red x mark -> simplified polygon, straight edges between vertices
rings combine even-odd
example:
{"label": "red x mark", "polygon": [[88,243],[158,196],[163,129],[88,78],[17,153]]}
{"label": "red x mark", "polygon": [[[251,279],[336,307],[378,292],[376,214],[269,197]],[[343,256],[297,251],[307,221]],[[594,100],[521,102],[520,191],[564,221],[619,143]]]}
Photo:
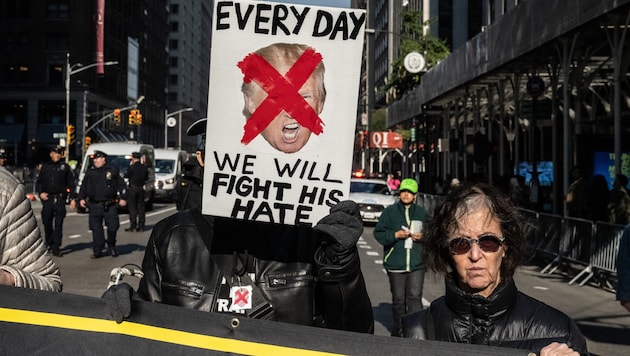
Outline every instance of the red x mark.
{"label": "red x mark", "polygon": [[239,289],[235,291],[234,303],[238,305],[243,305],[247,304],[247,296],[249,295],[249,291],[246,289]]}
{"label": "red x mark", "polygon": [[310,47],[305,51],[284,76],[283,76],[261,56],[255,53],[250,53],[237,65],[244,75],[244,82],[249,83],[253,81],[263,88],[268,95],[244,125],[244,134],[241,140],[242,144],[248,144],[269,125],[280,112],[284,110],[304,127],[310,129],[312,133],[318,135],[322,133],[324,124],[318,115],[299,93],[300,88],[308,79],[316,67],[322,60],[322,56]]}

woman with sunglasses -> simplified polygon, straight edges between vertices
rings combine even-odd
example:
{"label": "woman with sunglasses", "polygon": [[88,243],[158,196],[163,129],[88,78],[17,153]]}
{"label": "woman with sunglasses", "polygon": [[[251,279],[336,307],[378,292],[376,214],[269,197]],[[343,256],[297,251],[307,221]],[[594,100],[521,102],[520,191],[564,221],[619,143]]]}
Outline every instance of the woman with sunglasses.
{"label": "woman with sunglasses", "polygon": [[411,338],[486,345],[530,350],[542,355],[568,355],[587,354],[586,342],[575,322],[562,312],[518,291],[513,280],[514,271],[528,252],[520,218],[515,207],[508,198],[495,188],[486,184],[478,183],[464,186],[449,193],[444,203],[437,210],[434,218],[425,229],[424,240],[424,260],[427,267],[436,272],[446,274],[445,295],[433,301],[428,309],[407,316],[404,321],[404,336]]}

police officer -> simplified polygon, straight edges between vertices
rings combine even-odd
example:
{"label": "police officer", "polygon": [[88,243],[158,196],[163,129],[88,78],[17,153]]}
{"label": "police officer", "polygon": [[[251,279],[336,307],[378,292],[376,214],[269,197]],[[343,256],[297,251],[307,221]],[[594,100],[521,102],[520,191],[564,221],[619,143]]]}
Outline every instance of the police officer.
{"label": "police officer", "polygon": [[125,231],[144,231],[145,223],[145,196],[144,185],[148,179],[148,168],[140,161],[141,157],[141,152],[133,152],[131,164],[124,177],[128,179],[127,200],[129,212],[130,227],[125,229]]}
{"label": "police officer", "polygon": [[176,186],[176,196],[177,194],[176,206],[177,210],[196,209],[201,210],[202,206],[203,179],[204,167],[205,145],[205,138],[207,119],[203,118],[193,123],[187,130],[187,136],[198,136],[200,141],[194,157],[189,159],[183,166],[183,174],[179,179]]}
{"label": "police officer", "polygon": [[[50,152],[50,156],[51,160],[43,164],[39,175],[36,182],[36,190],[38,191],[42,206],[41,216],[45,234],[45,243],[54,256],[61,257],[62,255],[60,248],[62,241],[62,229],[63,221],[66,215],[66,199],[71,195],[74,190],[74,175],[70,166],[61,160],[64,151],[64,147],[56,146]],[[75,202],[72,198],[70,202],[71,208],[75,209]]]}
{"label": "police officer", "polygon": [[86,171],[78,196],[79,203],[82,208],[88,207],[89,211],[89,227],[92,231],[93,237],[93,253],[92,258],[98,258],[104,256],[106,252],[105,245],[106,244],[103,224],[103,220],[107,227],[107,243],[111,257],[117,257],[118,253],[115,247],[116,243],[116,234],[119,227],[119,220],[117,208],[117,203],[121,206],[126,206],[126,186],[117,166],[113,165],[107,164],[106,160],[107,154],[101,151],[97,150],[92,154],[93,166]]}

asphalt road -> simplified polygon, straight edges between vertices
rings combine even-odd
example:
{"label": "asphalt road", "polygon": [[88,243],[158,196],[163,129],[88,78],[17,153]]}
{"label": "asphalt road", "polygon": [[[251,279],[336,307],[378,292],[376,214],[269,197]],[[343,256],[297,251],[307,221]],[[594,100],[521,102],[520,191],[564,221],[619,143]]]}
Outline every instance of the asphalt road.
{"label": "asphalt road", "polygon": [[[563,311],[576,320],[581,329],[587,338],[589,350],[593,355],[630,355],[630,315],[614,299],[614,294],[593,284],[587,284],[581,287],[576,285],[568,285],[569,277],[559,272],[552,275],[541,274],[542,265],[533,264],[521,267],[517,272],[516,279],[517,285],[521,291]],[[125,213],[120,215],[121,226],[118,232],[118,249],[120,256],[115,258],[107,256],[99,259],[91,259],[91,234],[88,228],[87,215],[69,210],[64,225],[64,235],[62,249],[64,257],[53,257],[60,269],[64,286],[63,292],[95,297],[100,297],[107,287],[112,269],[128,264],[141,265],[145,247],[153,225],[165,217],[175,213],[174,204],[155,204],[154,210],[147,213],[147,230],[143,232],[125,232],[124,228],[129,227],[128,217]],[[382,247],[373,239],[372,226],[366,226],[363,236],[359,242],[362,266],[373,307],[375,320],[375,333],[379,335],[389,335],[391,324],[391,298],[387,277],[382,267]],[[426,306],[432,300],[442,295],[444,290],[442,279],[428,273],[425,279],[423,298]],[[39,221],[41,208],[38,202],[34,202],[33,207]],[[136,287],[139,280],[133,277],[126,277],[125,281]]]}

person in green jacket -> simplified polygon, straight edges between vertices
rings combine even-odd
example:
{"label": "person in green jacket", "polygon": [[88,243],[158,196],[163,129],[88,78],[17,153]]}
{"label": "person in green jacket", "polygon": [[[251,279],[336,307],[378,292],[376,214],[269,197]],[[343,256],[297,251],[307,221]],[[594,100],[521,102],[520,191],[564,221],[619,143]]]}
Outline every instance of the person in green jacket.
{"label": "person in green jacket", "polygon": [[422,294],[425,270],[425,266],[423,261],[422,226],[429,213],[423,208],[415,203],[419,184],[413,179],[407,178],[402,181],[399,187],[399,202],[384,209],[374,229],[374,235],[377,241],[384,246],[384,258],[383,263],[388,275],[392,297],[393,325],[391,335],[398,337],[402,336],[402,317],[407,314],[422,310]]}

